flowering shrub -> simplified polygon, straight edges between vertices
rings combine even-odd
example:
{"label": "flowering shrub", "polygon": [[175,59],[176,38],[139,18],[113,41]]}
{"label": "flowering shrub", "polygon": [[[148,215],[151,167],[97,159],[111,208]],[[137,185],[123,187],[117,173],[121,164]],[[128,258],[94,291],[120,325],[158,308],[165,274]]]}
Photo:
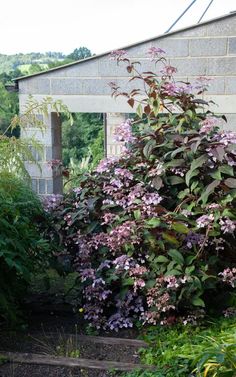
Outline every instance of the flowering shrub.
{"label": "flowering shrub", "polygon": [[180,318],[187,323],[185,318],[196,318],[197,314],[208,308],[208,298],[222,289],[232,289],[235,282],[234,270],[235,258],[232,246],[234,239],[236,214],[235,210],[236,182],[235,174],[236,158],[236,133],[220,130],[227,118],[214,115],[208,108],[208,103],[200,97],[207,88],[209,80],[200,76],[193,84],[174,81],[173,75],[177,69],[167,64],[163,50],[152,47],[148,54],[155,60],[157,73],[150,72],[140,73],[137,68],[138,64],[130,62],[124,51],[112,52],[112,58],[117,60],[118,64],[126,64],[132,80],[142,81],[144,90],[134,89],[129,93],[121,93],[118,87],[112,82],[113,96],[124,95],[132,108],[136,106],[137,116],[135,120],[128,119],[117,128],[115,135],[116,139],[124,142],[124,152],[121,156],[103,160],[92,174],[85,175],[80,186],[66,195],[59,204],[51,206],[52,224],[49,234],[52,240],[60,244],[62,252],[70,254],[74,268],[79,272],[82,302],[84,316],[94,327],[118,330],[123,327],[131,327],[136,319],[146,323],[174,323]]}

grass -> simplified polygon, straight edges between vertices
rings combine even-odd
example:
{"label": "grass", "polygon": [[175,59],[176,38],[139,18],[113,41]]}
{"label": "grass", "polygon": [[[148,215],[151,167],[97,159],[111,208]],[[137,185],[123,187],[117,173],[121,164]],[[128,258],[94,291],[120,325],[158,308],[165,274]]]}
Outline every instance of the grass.
{"label": "grass", "polygon": [[209,321],[198,327],[189,326],[157,327],[150,327],[146,332],[144,338],[149,345],[147,349],[140,350],[142,363],[154,365],[158,368],[155,372],[147,371],[137,371],[124,375],[127,377],[178,377],[199,376],[210,377],[223,376],[232,377],[236,376],[236,319],[231,319],[219,318],[221,319]]}

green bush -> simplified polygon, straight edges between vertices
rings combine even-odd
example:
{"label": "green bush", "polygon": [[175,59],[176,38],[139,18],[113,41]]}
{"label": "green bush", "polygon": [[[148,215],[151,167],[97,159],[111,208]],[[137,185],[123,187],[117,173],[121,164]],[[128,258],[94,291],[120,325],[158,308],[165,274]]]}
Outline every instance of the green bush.
{"label": "green bush", "polygon": [[0,221],[0,316],[11,323],[17,321],[17,310],[18,304],[30,280],[31,273],[44,264],[48,249],[48,245],[41,237],[37,223],[42,219],[43,213],[40,201],[27,184],[10,173],[0,173],[0,210],[1,214]]}
{"label": "green bush", "polygon": [[150,346],[146,349],[141,349],[140,351],[142,362],[156,367],[156,371],[137,371],[124,375],[127,377],[181,377],[193,376],[191,377],[235,376],[236,369],[235,365],[236,331],[235,319],[220,318],[220,319],[206,323],[200,327],[184,326],[175,326],[171,328],[161,327],[150,327],[145,334],[144,339]]}

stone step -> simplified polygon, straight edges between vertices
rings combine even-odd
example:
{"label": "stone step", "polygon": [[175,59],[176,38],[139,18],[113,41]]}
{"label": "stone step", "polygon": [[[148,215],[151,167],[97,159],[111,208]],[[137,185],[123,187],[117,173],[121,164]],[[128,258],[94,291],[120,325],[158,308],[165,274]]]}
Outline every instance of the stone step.
{"label": "stone step", "polygon": [[[1,352],[1,356],[3,356],[7,360],[12,363],[29,364],[37,365],[58,366],[69,368],[90,369],[103,370],[112,371],[110,370],[123,371],[130,371],[136,369],[153,369],[153,367],[151,366],[139,364],[121,362],[101,360],[77,358],[59,357],[29,353],[9,352]],[[0,370],[1,373],[1,367]]]}

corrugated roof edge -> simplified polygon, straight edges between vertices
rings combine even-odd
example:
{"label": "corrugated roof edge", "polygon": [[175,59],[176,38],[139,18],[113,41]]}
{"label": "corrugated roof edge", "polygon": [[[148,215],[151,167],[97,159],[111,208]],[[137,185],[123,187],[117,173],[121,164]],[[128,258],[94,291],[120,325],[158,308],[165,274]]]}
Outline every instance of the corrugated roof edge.
{"label": "corrugated roof edge", "polygon": [[[215,22],[216,21],[230,17],[236,16],[236,11],[233,11],[228,14],[212,19],[196,24],[167,33],[161,34],[157,36],[128,45],[121,47],[117,49],[112,49],[115,50],[126,49],[137,46],[141,44],[155,40],[161,38],[176,34],[177,33],[189,30],[190,29],[196,28],[200,26]],[[91,57],[83,59],[67,64],[47,70],[43,71],[33,74],[16,78],[11,81],[13,81],[17,82],[16,83],[20,80],[22,80],[30,78],[41,75],[47,74],[47,73],[62,69],[76,65],[83,62],[90,61],[103,56],[110,54],[112,50],[96,55],[94,55]]]}

